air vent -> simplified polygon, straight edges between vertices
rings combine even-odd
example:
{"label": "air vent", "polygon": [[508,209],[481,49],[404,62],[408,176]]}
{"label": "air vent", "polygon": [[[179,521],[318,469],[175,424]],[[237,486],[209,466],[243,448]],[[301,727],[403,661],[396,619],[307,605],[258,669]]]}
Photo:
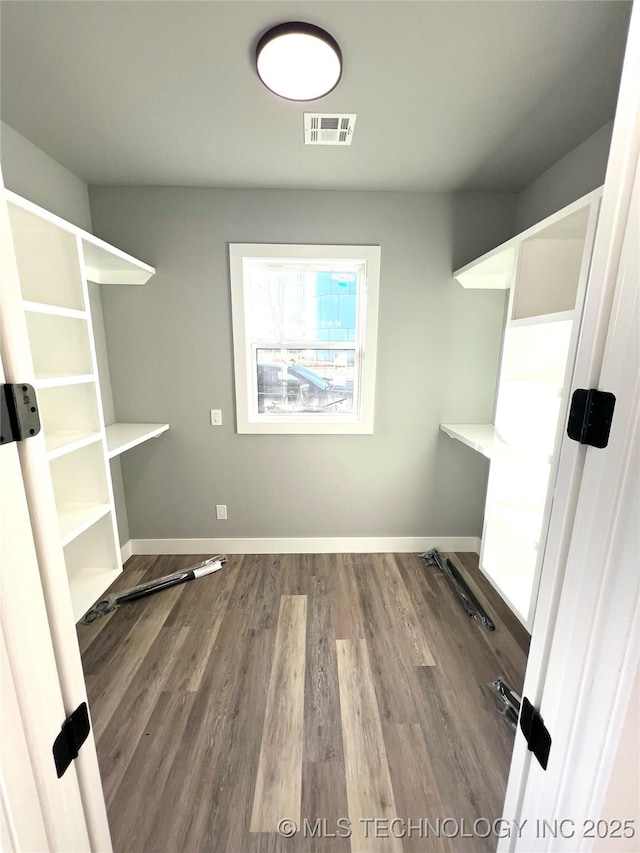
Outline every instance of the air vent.
{"label": "air vent", "polygon": [[312,145],[351,145],[356,118],[356,114],[324,114],[304,113],[304,126],[305,144]]}

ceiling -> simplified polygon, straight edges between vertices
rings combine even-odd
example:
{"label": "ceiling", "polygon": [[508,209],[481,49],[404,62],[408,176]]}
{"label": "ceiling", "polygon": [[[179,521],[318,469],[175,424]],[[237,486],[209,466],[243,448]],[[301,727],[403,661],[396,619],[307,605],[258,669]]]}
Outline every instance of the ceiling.
{"label": "ceiling", "polygon": [[[566,0],[509,2],[449,0],[296,2],[191,0],[91,0],[11,2],[0,4],[2,119],[89,184],[170,185],[431,191],[474,190],[517,192],[613,117],[631,4],[614,0]],[[259,35],[272,25],[289,20],[304,20],[327,29],[339,41],[345,60],[341,83],[327,97],[307,105],[283,101],[264,89],[254,71],[252,52]],[[351,147],[303,146],[304,111],[358,113]]]}

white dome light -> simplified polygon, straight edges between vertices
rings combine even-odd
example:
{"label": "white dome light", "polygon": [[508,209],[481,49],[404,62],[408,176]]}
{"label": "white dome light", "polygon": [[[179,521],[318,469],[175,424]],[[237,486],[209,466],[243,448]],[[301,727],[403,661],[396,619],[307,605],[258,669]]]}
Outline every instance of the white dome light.
{"label": "white dome light", "polygon": [[339,46],[327,32],[313,25],[300,22],[292,22],[275,26],[261,37],[256,50],[256,69],[261,80],[270,91],[289,100],[306,101],[320,98],[332,91],[340,79],[342,67],[342,56]]}

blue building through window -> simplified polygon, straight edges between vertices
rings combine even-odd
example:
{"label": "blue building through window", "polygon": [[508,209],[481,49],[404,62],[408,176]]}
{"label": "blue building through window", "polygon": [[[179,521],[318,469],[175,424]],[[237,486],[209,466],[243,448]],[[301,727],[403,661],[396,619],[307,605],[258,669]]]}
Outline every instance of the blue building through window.
{"label": "blue building through window", "polygon": [[[352,342],[356,341],[357,281],[357,276],[352,272],[317,272],[315,278],[316,321],[315,340],[319,341]],[[332,356],[330,351],[319,351],[319,358],[329,361]]]}

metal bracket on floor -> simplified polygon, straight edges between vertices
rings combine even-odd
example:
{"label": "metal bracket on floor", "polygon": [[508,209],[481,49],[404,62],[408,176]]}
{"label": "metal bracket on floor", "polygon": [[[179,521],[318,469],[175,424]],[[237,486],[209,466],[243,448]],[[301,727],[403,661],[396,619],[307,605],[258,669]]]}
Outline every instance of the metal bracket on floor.
{"label": "metal bracket on floor", "polygon": [[499,711],[514,733],[516,732],[522,701],[521,697],[501,678],[497,678],[496,680],[488,685],[497,698],[499,705]]}
{"label": "metal bracket on floor", "polygon": [[442,571],[456,595],[463,605],[469,617],[479,620],[487,630],[491,631],[495,630],[495,624],[486,612],[469,586],[459,570],[449,558],[444,559],[437,549],[433,549],[421,555],[426,565],[436,565]]}

